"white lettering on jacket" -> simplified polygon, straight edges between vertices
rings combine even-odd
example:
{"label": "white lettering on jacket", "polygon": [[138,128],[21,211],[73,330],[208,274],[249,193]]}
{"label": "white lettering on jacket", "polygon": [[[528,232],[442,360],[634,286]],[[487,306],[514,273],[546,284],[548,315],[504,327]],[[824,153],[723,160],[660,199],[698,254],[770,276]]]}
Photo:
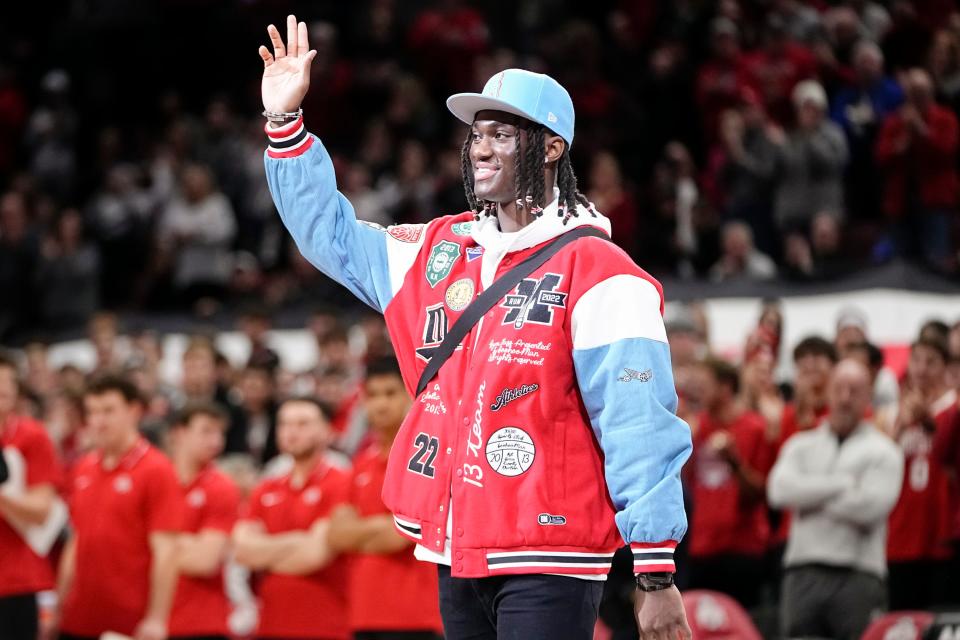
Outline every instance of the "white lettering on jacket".
{"label": "white lettering on jacket", "polygon": [[[475,458],[480,458],[480,448],[482,445],[482,419],[483,401],[486,383],[484,380],[479,387],[476,401],[477,405],[475,412],[473,424],[467,442],[467,452]],[[482,484],[483,470],[479,465],[463,464],[463,481],[482,488]]]}

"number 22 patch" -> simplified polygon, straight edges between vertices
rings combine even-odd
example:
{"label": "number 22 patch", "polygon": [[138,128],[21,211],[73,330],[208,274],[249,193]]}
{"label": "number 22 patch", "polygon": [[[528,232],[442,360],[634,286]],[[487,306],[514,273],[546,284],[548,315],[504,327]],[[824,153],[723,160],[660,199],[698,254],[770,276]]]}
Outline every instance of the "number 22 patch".
{"label": "number 22 patch", "polygon": [[435,468],[433,464],[437,456],[439,449],[439,443],[438,438],[429,436],[428,434],[421,432],[416,437],[414,441],[415,453],[409,460],[407,468],[413,472],[431,478],[435,477]]}

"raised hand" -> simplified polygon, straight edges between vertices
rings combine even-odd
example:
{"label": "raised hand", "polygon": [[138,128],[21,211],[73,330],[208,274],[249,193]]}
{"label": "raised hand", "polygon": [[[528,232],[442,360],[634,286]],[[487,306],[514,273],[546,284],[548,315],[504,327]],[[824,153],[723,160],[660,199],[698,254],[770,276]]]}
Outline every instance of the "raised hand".
{"label": "raised hand", "polygon": [[259,53],[264,63],[264,71],[262,81],[262,97],[264,108],[272,112],[292,112],[298,109],[309,87],[311,62],[317,54],[316,50],[309,49],[307,26],[303,21],[298,23],[294,15],[288,15],[287,20],[287,42],[285,46],[277,27],[271,24],[267,29],[273,48],[273,54],[264,46],[259,46]]}

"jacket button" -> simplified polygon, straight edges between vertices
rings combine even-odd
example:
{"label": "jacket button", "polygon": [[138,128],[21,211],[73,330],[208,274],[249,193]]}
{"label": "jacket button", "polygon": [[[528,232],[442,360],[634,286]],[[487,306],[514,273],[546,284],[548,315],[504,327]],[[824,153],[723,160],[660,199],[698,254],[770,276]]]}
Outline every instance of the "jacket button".
{"label": "jacket button", "polygon": [[439,511],[442,512],[444,511],[444,505],[440,505],[439,507]]}
{"label": "jacket button", "polygon": [[463,570],[463,566],[462,563],[457,562],[455,568],[457,572],[461,572]]}
{"label": "jacket button", "polygon": [[457,471],[457,475],[458,477],[462,477],[463,473],[462,469],[458,469]]}
{"label": "jacket button", "polygon": [[456,533],[458,537],[462,537],[463,535],[463,529],[461,528],[457,528]]}
{"label": "jacket button", "polygon": [[469,417],[464,417],[463,420],[463,424],[465,425],[469,425],[469,421],[470,421]]}
{"label": "jacket button", "polygon": [[441,542],[439,539],[435,544],[436,547],[439,548],[441,547]]}
{"label": "jacket button", "polygon": [[455,554],[455,556],[457,560],[462,560],[463,556],[463,554],[461,551],[457,551]]}
{"label": "jacket button", "polygon": [[446,454],[448,455],[452,454],[452,448],[448,447],[446,450]]}
{"label": "jacket button", "polygon": [[442,530],[442,529],[438,527],[437,529],[437,533],[438,535],[441,534]]}

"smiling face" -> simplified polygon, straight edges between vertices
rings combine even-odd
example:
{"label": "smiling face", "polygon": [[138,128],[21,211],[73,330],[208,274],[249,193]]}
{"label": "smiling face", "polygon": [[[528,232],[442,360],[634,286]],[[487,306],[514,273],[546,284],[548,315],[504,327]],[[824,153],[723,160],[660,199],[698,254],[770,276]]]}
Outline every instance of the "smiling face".
{"label": "smiling face", "polygon": [[478,112],[471,128],[471,142],[469,156],[473,172],[474,192],[479,200],[500,203],[515,200],[518,150],[518,136],[522,135],[519,126],[523,119],[505,112],[488,110]]}

